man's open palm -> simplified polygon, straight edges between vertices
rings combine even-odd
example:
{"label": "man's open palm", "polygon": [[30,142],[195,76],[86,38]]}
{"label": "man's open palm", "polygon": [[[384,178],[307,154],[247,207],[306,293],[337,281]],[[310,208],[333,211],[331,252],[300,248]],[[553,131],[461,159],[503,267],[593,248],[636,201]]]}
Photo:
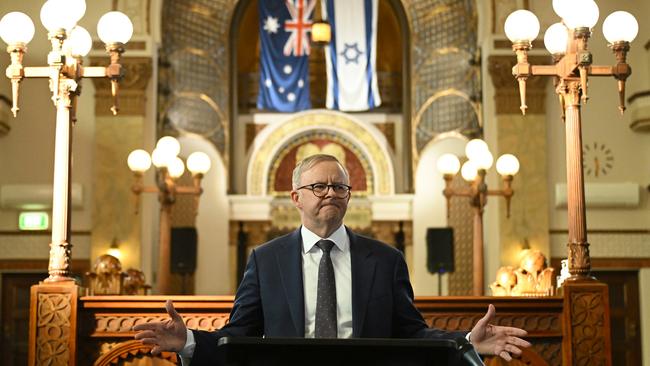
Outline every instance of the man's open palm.
{"label": "man's open palm", "polygon": [[151,354],[157,355],[163,352],[180,352],[183,348],[186,342],[187,330],[182,318],[174,308],[171,300],[167,300],[166,305],[166,310],[171,319],[160,322],[154,322],[136,325],[134,330],[139,332],[135,335],[135,339],[141,340],[143,344],[152,346]]}
{"label": "man's open palm", "polygon": [[495,309],[491,303],[484,317],[479,320],[471,331],[470,341],[473,345],[479,354],[490,355],[497,355],[507,361],[512,359],[511,354],[518,355],[522,353],[521,348],[531,347],[530,343],[520,338],[527,335],[526,331],[520,328],[501,326],[496,326],[489,323],[494,320],[495,314]]}

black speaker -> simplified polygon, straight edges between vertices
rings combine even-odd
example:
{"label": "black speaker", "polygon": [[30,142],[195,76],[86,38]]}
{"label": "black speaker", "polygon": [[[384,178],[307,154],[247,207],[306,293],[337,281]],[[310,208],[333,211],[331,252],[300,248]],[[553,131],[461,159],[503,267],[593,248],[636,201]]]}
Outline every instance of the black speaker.
{"label": "black speaker", "polygon": [[197,232],[195,227],[177,227],[171,229],[171,253],[170,264],[172,273],[189,274],[194,272],[196,268],[197,248]]}
{"label": "black speaker", "polygon": [[454,251],[453,228],[428,228],[426,237],[427,243],[427,268],[430,273],[437,273],[454,272]]}

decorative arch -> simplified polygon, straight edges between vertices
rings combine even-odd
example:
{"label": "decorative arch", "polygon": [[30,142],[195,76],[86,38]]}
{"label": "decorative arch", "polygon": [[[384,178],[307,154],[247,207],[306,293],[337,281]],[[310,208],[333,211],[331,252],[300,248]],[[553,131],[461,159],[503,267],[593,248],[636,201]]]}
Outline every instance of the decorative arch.
{"label": "decorative arch", "polygon": [[375,195],[391,195],[395,194],[394,173],[394,167],[385,136],[376,128],[370,124],[357,119],[348,114],[326,110],[316,110],[293,115],[286,121],[269,126],[258,134],[253,144],[254,147],[250,155],[247,173],[247,194],[257,196],[268,196],[270,191],[268,186],[269,175],[273,168],[274,160],[283,148],[293,140],[310,131],[318,130],[327,131],[340,136],[349,141],[362,153],[369,163],[370,171],[374,178],[373,189]]}
{"label": "decorative arch", "polygon": [[152,356],[150,352],[152,347],[144,344],[138,340],[131,340],[119,343],[113,347],[107,352],[102,355],[94,362],[93,366],[108,366],[122,364],[136,358],[148,358],[151,362],[147,364],[161,366],[176,365],[177,361],[177,357],[175,353],[171,352],[164,352],[156,357]]}

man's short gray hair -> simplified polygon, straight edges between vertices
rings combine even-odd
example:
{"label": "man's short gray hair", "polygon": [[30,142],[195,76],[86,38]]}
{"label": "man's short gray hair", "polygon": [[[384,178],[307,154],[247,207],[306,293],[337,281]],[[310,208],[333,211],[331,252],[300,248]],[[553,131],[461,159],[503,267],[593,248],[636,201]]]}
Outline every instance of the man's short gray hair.
{"label": "man's short gray hair", "polygon": [[332,161],[337,163],[341,167],[349,181],[349,174],[347,170],[336,157],[326,154],[316,154],[308,157],[299,162],[296,166],[293,171],[292,178],[292,183],[293,189],[299,188],[301,175],[315,165],[321,162],[328,161]]}

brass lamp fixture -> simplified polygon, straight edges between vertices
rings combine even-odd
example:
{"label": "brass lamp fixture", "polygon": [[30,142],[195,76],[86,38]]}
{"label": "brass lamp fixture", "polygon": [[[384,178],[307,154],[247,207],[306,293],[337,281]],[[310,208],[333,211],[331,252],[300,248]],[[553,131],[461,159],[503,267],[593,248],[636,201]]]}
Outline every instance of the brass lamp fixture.
{"label": "brass lamp fixture", "polygon": [[[186,164],[193,177],[193,186],[182,186],[177,183],[176,179],[182,176],[186,166],[178,156],[180,149],[180,144],[176,139],[170,136],[166,136],[160,139],[151,155],[140,149],[132,151],[129,155],[127,163],[130,169],[134,174],[135,180],[132,189],[138,199],[136,206],[136,213],[138,209],[140,193],[157,193],[160,204],[159,251],[157,282],[159,294],[166,294],[170,293],[171,275],[170,265],[171,245],[171,210],[178,194],[190,195],[194,197],[195,214],[197,213],[199,198],[203,191],[201,187],[201,181],[205,173],[210,169],[211,163],[209,157],[204,152],[195,152],[189,155]],[[150,167],[152,162],[156,169],[156,186],[144,186],[143,181],[143,175]]]}
{"label": "brass lamp fixture", "polygon": [[586,231],[586,226],[580,105],[588,100],[588,77],[593,76],[612,76],[616,79],[619,98],[619,109],[622,114],[625,109],[625,81],[631,73],[631,68],[626,62],[626,56],[631,43],[638,33],[638,24],[633,15],[623,11],[616,11],[609,15],[603,23],[603,33],[615,56],[615,65],[592,65],[592,56],[587,46],[591,34],[591,30],[598,21],[599,11],[597,4],[592,0],[553,0],[553,8],[563,22],[554,24],[547,29],[544,38],[545,45],[555,61],[554,65],[532,65],[528,63],[527,54],[531,47],[531,42],[537,37],[539,30],[539,21],[532,12],[525,10],[518,10],[509,15],[505,22],[505,31],[507,36],[513,43],[513,49],[517,56],[517,63],[513,68],[513,74],[519,83],[522,114],[526,112],[526,79],[531,76],[552,76],[555,81],[555,90],[561,105],[565,129],[567,172],[568,214],[568,249],[570,280],[590,280],[591,266]]}
{"label": "brass lamp fixture", "polygon": [[[41,21],[47,30],[51,46],[47,59],[48,66],[32,67],[23,65],[23,59],[27,49],[27,45],[33,38],[35,31],[33,22],[25,13],[13,12],[4,15],[0,21],[0,37],[8,45],[6,49],[11,58],[11,63],[5,71],[12,84],[12,112],[15,118],[19,110],[19,84],[26,78],[48,78],[53,102],[57,111],[56,117],[52,219],[52,241],[50,245],[49,276],[45,282],[73,281],[70,271],[71,250],[70,235],[70,185],[72,128],[76,119],[76,101],[81,92],[81,81],[84,77],[107,78],[111,79],[113,96],[117,96],[118,84],[124,73],[119,61],[125,45],[131,37],[134,28],[128,17],[121,12],[108,12],[98,21],[98,34],[105,44],[112,63],[107,67],[91,67],[83,66],[82,59],[92,48],[92,39],[89,33],[76,23],[84,16],[86,8],[85,0],[47,0],[42,7],[40,14]],[[116,101],[111,111],[117,113]]]}
{"label": "brass lamp fixture", "polygon": [[331,26],[326,20],[318,19],[313,22],[311,28],[311,37],[312,43],[318,46],[324,46],[328,45],[331,40]]}
{"label": "brass lamp fixture", "polygon": [[[483,212],[489,195],[503,196],[506,201],[507,212],[508,218],[510,211],[510,200],[514,193],[512,186],[513,177],[518,173],[520,165],[518,160],[513,154],[505,154],[499,157],[496,164],[496,169],[502,177],[504,184],[504,188],[499,190],[489,190],[486,183],[485,178],[487,171],[493,165],[493,157],[486,143],[478,138],[467,142],[465,150],[466,156],[470,159],[461,166],[459,158],[453,154],[443,154],[437,161],[438,170],[442,173],[445,181],[445,188],[442,192],[447,201],[447,213],[448,217],[451,198],[455,196],[468,197],[474,211],[473,238],[473,296],[483,296],[484,273],[483,228]],[[472,184],[469,188],[455,188],[451,186],[453,179],[460,169],[463,178]]]}

